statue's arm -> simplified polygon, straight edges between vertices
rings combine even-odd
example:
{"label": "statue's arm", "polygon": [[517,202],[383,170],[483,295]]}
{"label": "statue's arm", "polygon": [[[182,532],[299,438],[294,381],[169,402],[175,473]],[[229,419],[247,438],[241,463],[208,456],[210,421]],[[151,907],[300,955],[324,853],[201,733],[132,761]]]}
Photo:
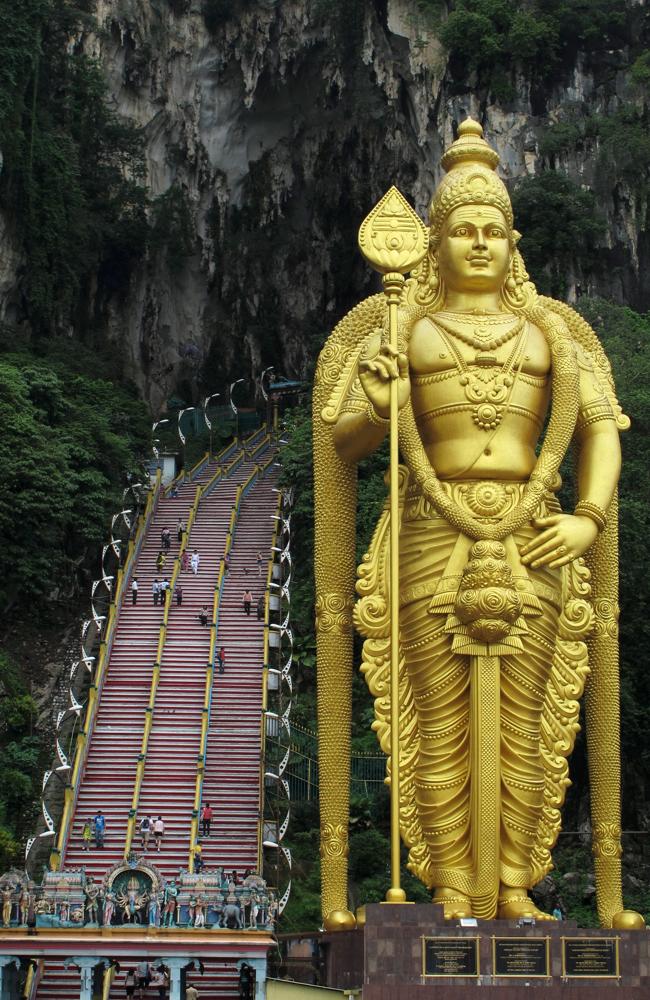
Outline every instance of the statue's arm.
{"label": "statue's arm", "polygon": [[334,443],[339,456],[346,462],[355,463],[368,456],[380,446],[387,434],[389,422],[378,417],[374,423],[368,409],[369,404],[366,400],[363,410],[354,412],[350,411],[341,413],[334,430]]}
{"label": "statue's arm", "polygon": [[577,491],[579,501],[593,504],[606,511],[609,507],[617,485],[621,468],[621,454],[619,433],[611,405],[596,374],[591,360],[579,348],[578,357],[580,376],[580,400],[579,413],[575,436],[579,449],[577,476]]}
{"label": "statue's arm", "polygon": [[579,384],[579,412],[575,435],[578,446],[577,481],[578,502],[573,514],[557,514],[536,518],[533,524],[542,531],[521,549],[522,562],[535,568],[546,565],[556,568],[566,565],[589,549],[607,523],[607,512],[615,492],[621,468],[621,455],[619,437],[613,410],[589,357],[578,346]]}
{"label": "statue's arm", "polygon": [[378,448],[388,432],[390,406],[389,402],[390,384],[393,379],[398,379],[398,406],[400,410],[410,396],[410,382],[408,370],[408,360],[405,354],[395,354],[389,346],[381,343],[381,335],[377,333],[368,338],[358,364],[357,373],[344,401],[334,429],[334,443],[339,456],[346,462],[355,463],[366,457]]}

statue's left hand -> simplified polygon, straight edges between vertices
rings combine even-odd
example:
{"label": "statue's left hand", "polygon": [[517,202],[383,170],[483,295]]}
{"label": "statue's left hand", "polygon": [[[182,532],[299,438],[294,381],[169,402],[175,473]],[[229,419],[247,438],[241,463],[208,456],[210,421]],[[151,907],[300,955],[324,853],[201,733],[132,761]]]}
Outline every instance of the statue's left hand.
{"label": "statue's left hand", "polygon": [[543,529],[540,534],[521,549],[522,562],[535,568],[542,566],[557,568],[565,565],[586,552],[597,536],[598,528],[590,518],[566,514],[560,514],[533,519],[533,525],[537,528]]}

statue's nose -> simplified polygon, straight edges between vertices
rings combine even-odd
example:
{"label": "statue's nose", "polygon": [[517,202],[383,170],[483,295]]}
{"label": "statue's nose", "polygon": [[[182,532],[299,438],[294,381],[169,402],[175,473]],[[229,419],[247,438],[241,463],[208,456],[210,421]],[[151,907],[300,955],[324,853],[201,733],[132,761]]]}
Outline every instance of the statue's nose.
{"label": "statue's nose", "polygon": [[485,249],[487,246],[485,238],[483,228],[476,228],[475,235],[473,243],[473,248],[478,249]]}

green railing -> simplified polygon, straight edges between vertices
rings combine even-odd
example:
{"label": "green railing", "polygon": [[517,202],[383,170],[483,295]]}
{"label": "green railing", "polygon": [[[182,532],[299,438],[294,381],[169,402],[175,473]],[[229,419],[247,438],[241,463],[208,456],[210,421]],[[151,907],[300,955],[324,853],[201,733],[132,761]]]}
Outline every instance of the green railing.
{"label": "green railing", "polygon": [[[319,792],[319,772],[317,754],[317,734],[293,725],[291,726],[290,760],[283,776],[289,784],[291,802],[317,800]],[[386,756],[379,754],[353,754],[351,758],[351,794],[362,796],[373,794],[385,783],[386,771]],[[283,756],[287,749],[274,741],[268,741],[278,756]]]}

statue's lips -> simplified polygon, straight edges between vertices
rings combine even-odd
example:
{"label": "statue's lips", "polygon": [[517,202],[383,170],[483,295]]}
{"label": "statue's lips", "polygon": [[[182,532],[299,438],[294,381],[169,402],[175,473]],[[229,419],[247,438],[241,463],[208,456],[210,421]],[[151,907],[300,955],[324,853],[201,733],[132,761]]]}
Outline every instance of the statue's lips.
{"label": "statue's lips", "polygon": [[483,257],[473,257],[468,259],[471,266],[480,266],[478,267],[488,266],[491,262],[491,258]]}

